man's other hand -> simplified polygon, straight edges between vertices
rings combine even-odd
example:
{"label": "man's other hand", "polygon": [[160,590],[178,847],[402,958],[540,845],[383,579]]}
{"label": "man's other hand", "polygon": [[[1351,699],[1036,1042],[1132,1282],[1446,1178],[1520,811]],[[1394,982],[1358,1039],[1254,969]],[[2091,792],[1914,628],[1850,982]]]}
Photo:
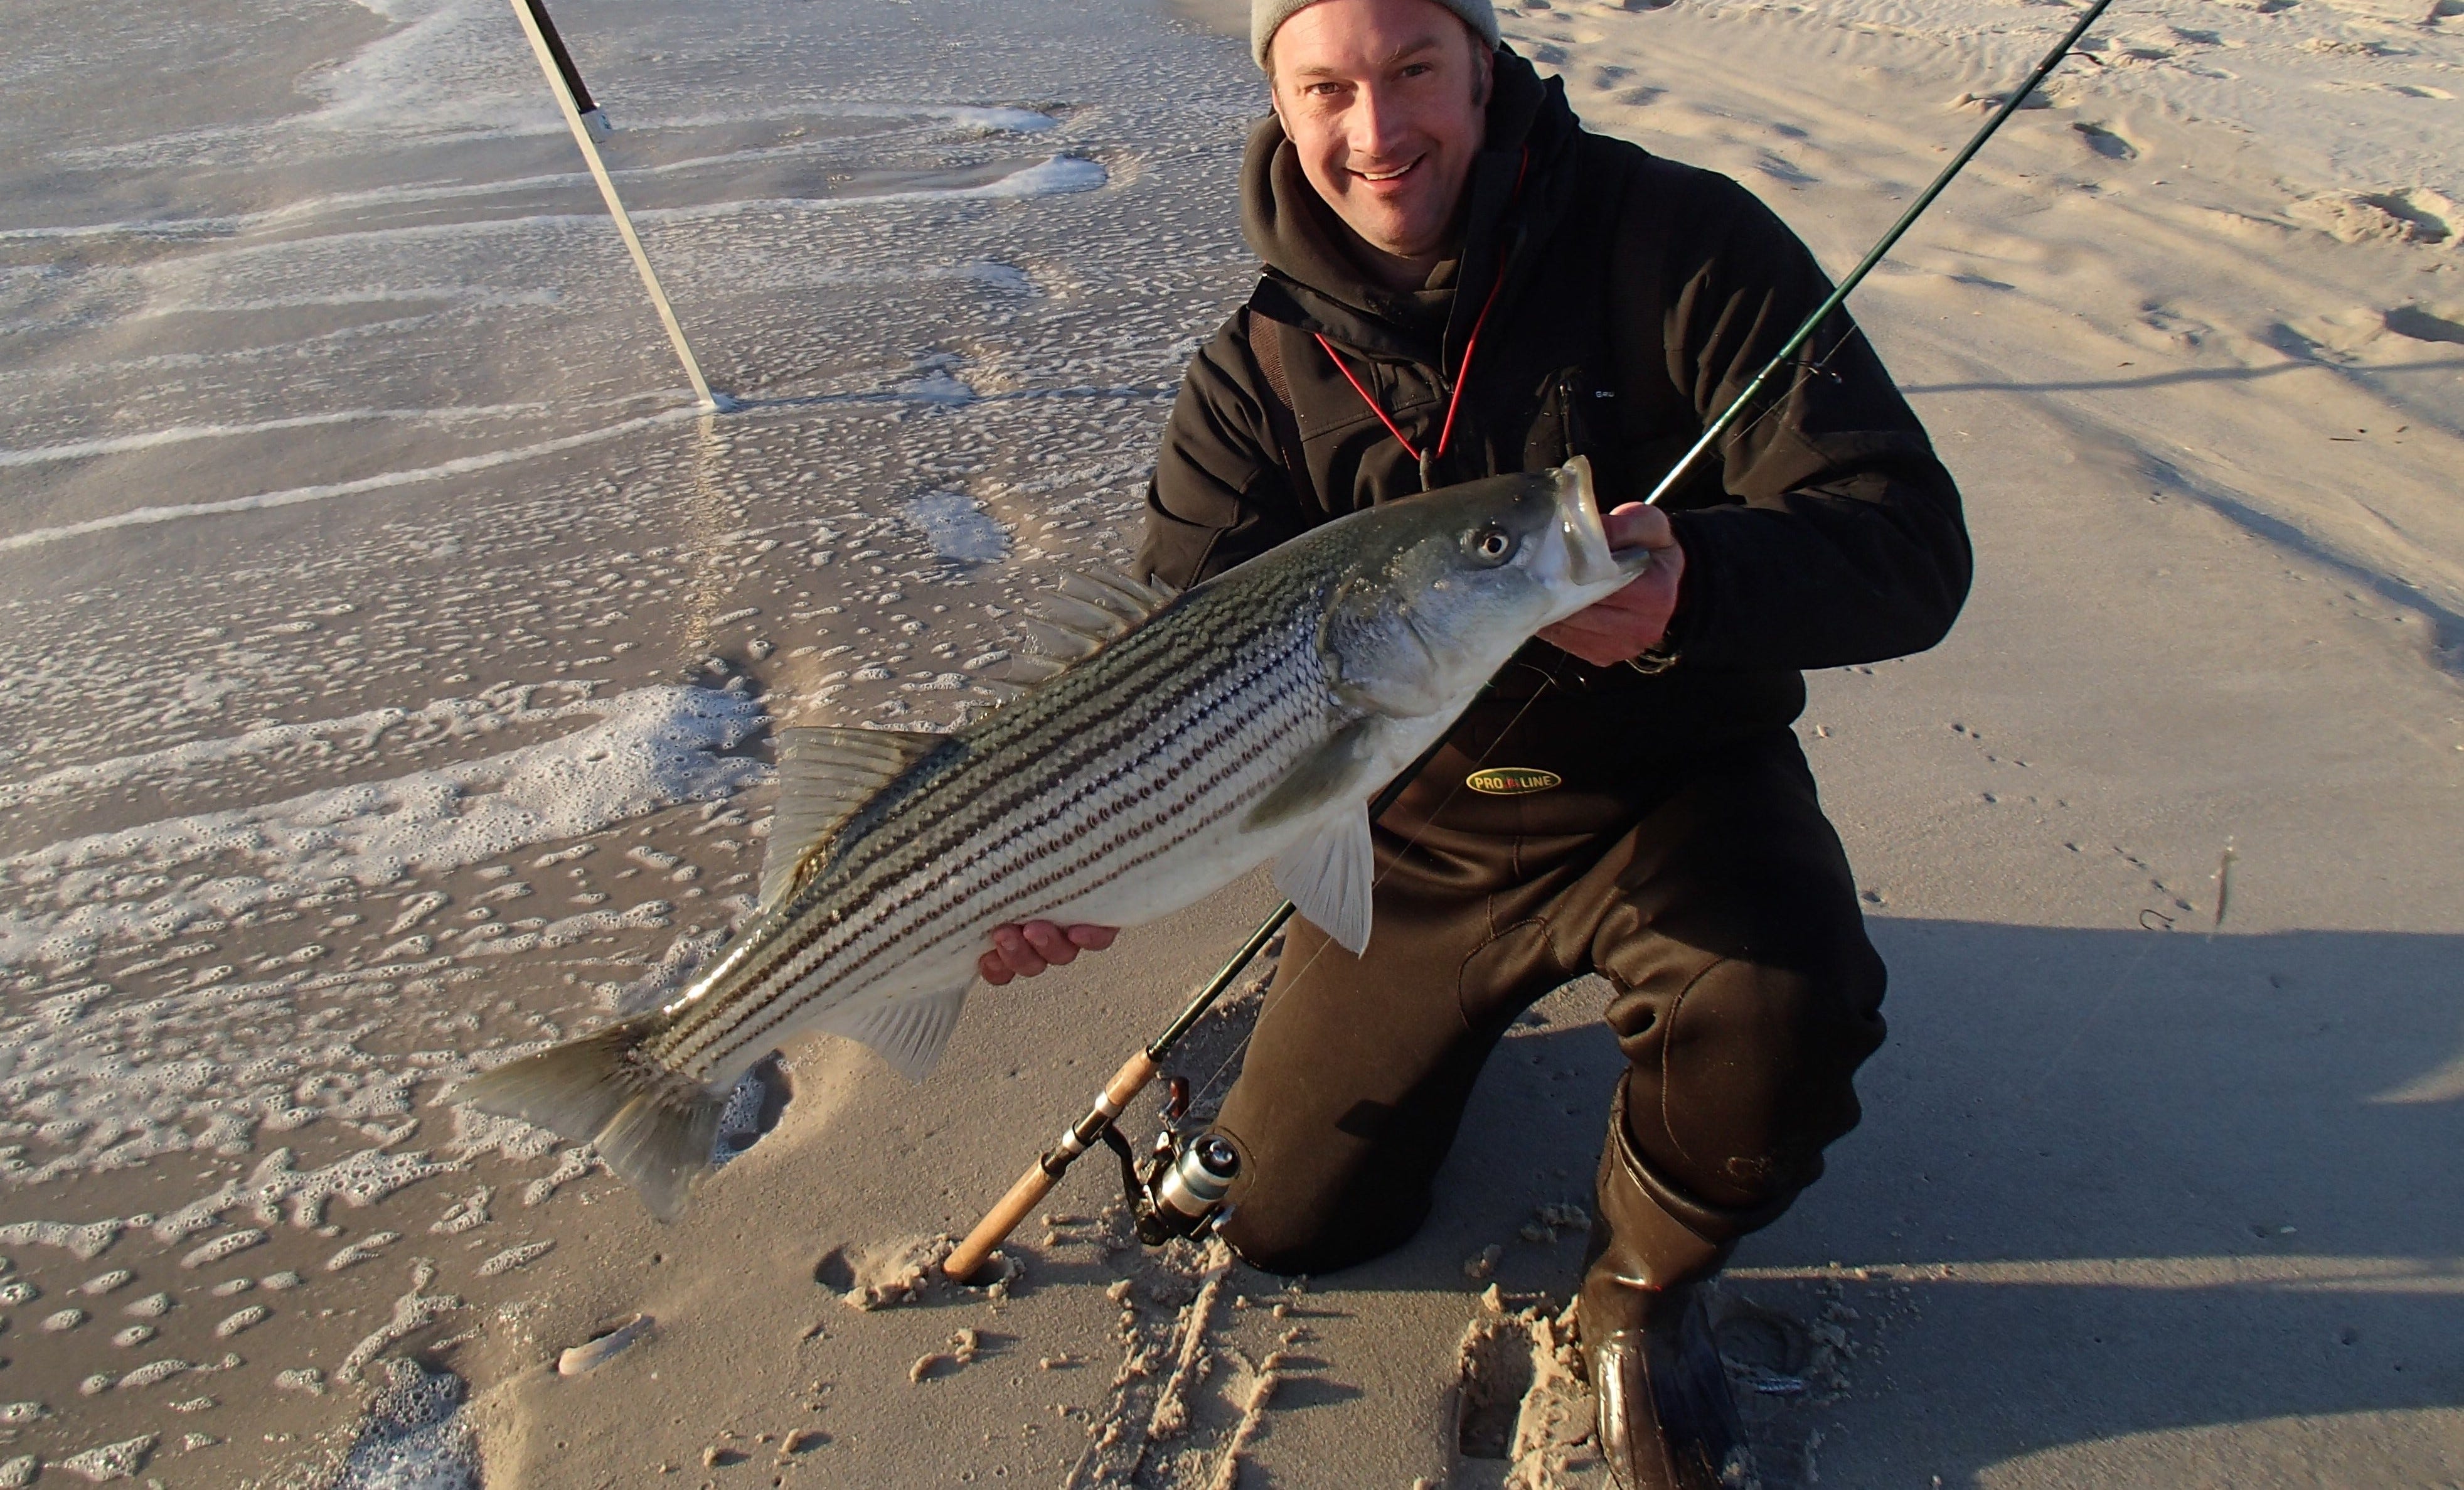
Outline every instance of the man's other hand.
{"label": "man's other hand", "polygon": [[979,971],[986,983],[999,987],[1019,976],[1032,977],[1051,967],[1071,964],[1080,950],[1104,950],[1113,944],[1119,928],[1088,924],[1065,926],[1041,920],[997,926],[990,935],[995,947],[979,958]]}
{"label": "man's other hand", "polygon": [[1612,550],[1621,551],[1639,546],[1652,550],[1652,564],[1627,586],[1573,615],[1542,630],[1538,636],[1593,665],[1607,666],[1635,657],[1662,640],[1677,604],[1685,559],[1663,511],[1639,502],[1623,504],[1605,515],[1604,523]]}

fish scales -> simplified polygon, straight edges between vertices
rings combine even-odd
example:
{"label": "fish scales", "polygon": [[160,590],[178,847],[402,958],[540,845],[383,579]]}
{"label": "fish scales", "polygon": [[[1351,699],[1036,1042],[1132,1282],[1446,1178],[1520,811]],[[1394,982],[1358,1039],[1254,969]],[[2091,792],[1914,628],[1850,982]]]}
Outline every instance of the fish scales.
{"label": "fish scales", "polygon": [[[782,740],[782,809],[762,907],[713,967],[674,1002],[474,1077],[458,1099],[590,1143],[663,1219],[676,1213],[711,1160],[720,1109],[737,1075],[792,1033],[818,1028],[865,1041],[913,1077],[930,1068],[951,1032],[992,927],[1034,919],[1134,925],[1194,901],[1265,860],[1298,909],[1349,948],[1367,945],[1374,874],[1366,797],[1446,730],[1486,680],[1532,633],[1627,584],[1649,557],[1610,553],[1583,462],[1558,470],[1466,484],[1331,522],[1177,598],[984,719],[938,741],[840,730]],[[1072,627],[1120,612],[1078,595]],[[1125,605],[1139,587],[1098,584],[1102,593]]]}
{"label": "fish scales", "polygon": [[[665,1062],[702,1076],[744,1041],[768,1041],[814,988],[843,986],[898,951],[958,924],[987,930],[1064,888],[1082,895],[1128,875],[1248,805],[1271,787],[1271,761],[1330,711],[1338,712],[1310,628],[1295,622],[1291,610],[1209,594],[1196,625],[1142,628],[1031,695],[1043,708],[999,712],[957,739],[964,751],[944,764],[930,756],[910,773],[922,778],[879,823],[907,825],[905,832],[850,823],[857,836],[778,914],[786,923],[808,923],[756,965],[712,984],[670,1037],[648,1048]],[[1241,736],[1242,749],[1213,772],[1157,803],[1150,800],[1183,775],[1188,761],[1216,759]],[[1090,841],[1091,833],[1141,802],[1147,814],[1124,830]],[[1179,725],[1194,717],[1227,721],[1194,737]],[[1132,843],[1161,831],[1161,839],[1125,856]],[[1091,870],[1104,871],[1090,883],[1069,884]],[[950,863],[969,866],[961,877],[941,872]]]}

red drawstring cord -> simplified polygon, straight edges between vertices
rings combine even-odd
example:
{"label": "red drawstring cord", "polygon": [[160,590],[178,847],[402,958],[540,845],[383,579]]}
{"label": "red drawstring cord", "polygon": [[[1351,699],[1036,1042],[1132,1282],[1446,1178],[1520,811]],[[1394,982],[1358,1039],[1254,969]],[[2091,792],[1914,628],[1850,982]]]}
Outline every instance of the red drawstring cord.
{"label": "red drawstring cord", "polygon": [[[1465,353],[1458,371],[1433,456],[1441,456],[1446,451],[1481,330],[1502,286],[1504,272],[1502,268],[1466,341]],[[1422,460],[1422,455],[1355,376],[1323,332],[1312,335],[1336,368],[1403,449],[1417,463]]]}
{"label": "red drawstring cord", "polygon": [[[1470,371],[1479,335],[1503,285],[1505,267],[1502,263],[1467,340],[1463,358],[1458,369],[1437,444],[1430,456],[1424,457],[1350,368],[1324,333],[1313,333],[1314,339],[1339,372],[1372,411],[1408,456],[1422,468],[1425,480],[1431,459],[1442,456],[1448,447],[1462,395]],[[1518,198],[1529,167],[1529,151],[1527,146],[1520,162],[1512,196]]]}

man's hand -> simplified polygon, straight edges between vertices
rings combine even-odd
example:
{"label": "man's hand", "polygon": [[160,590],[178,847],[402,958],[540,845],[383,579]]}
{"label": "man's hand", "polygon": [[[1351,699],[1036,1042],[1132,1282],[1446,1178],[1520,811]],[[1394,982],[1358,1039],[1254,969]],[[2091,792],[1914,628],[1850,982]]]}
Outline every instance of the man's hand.
{"label": "man's hand", "polygon": [[1662,640],[1676,606],[1685,559],[1663,511],[1639,502],[1623,504],[1603,517],[1611,549],[1620,551],[1639,546],[1653,550],[1651,566],[1627,586],[1573,615],[1542,630],[1538,636],[1593,665],[1610,665],[1635,657]]}
{"label": "man's hand", "polygon": [[1065,966],[1072,962],[1080,950],[1104,950],[1113,944],[1119,928],[1081,923],[1065,927],[1041,920],[997,926],[991,934],[995,948],[979,956],[979,972],[989,985],[1001,986],[1018,976],[1034,977],[1051,966]]}

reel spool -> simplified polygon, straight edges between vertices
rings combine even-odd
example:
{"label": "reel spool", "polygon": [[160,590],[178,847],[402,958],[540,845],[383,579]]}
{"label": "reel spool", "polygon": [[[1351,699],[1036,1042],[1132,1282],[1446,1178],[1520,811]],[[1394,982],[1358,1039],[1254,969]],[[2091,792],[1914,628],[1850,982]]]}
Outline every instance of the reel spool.
{"label": "reel spool", "polygon": [[1240,1154],[1226,1139],[1210,1131],[1180,1132],[1176,1126],[1188,1110],[1190,1092],[1186,1078],[1169,1077],[1169,1091],[1161,1116],[1163,1125],[1143,1168],[1135,1160],[1131,1143],[1115,1124],[1108,1122],[1101,1136],[1120,1160],[1125,1200],[1131,1211],[1137,1238],[1148,1247],[1161,1246],[1175,1237],[1194,1237],[1213,1231],[1231,1212],[1224,1199],[1240,1171]]}

